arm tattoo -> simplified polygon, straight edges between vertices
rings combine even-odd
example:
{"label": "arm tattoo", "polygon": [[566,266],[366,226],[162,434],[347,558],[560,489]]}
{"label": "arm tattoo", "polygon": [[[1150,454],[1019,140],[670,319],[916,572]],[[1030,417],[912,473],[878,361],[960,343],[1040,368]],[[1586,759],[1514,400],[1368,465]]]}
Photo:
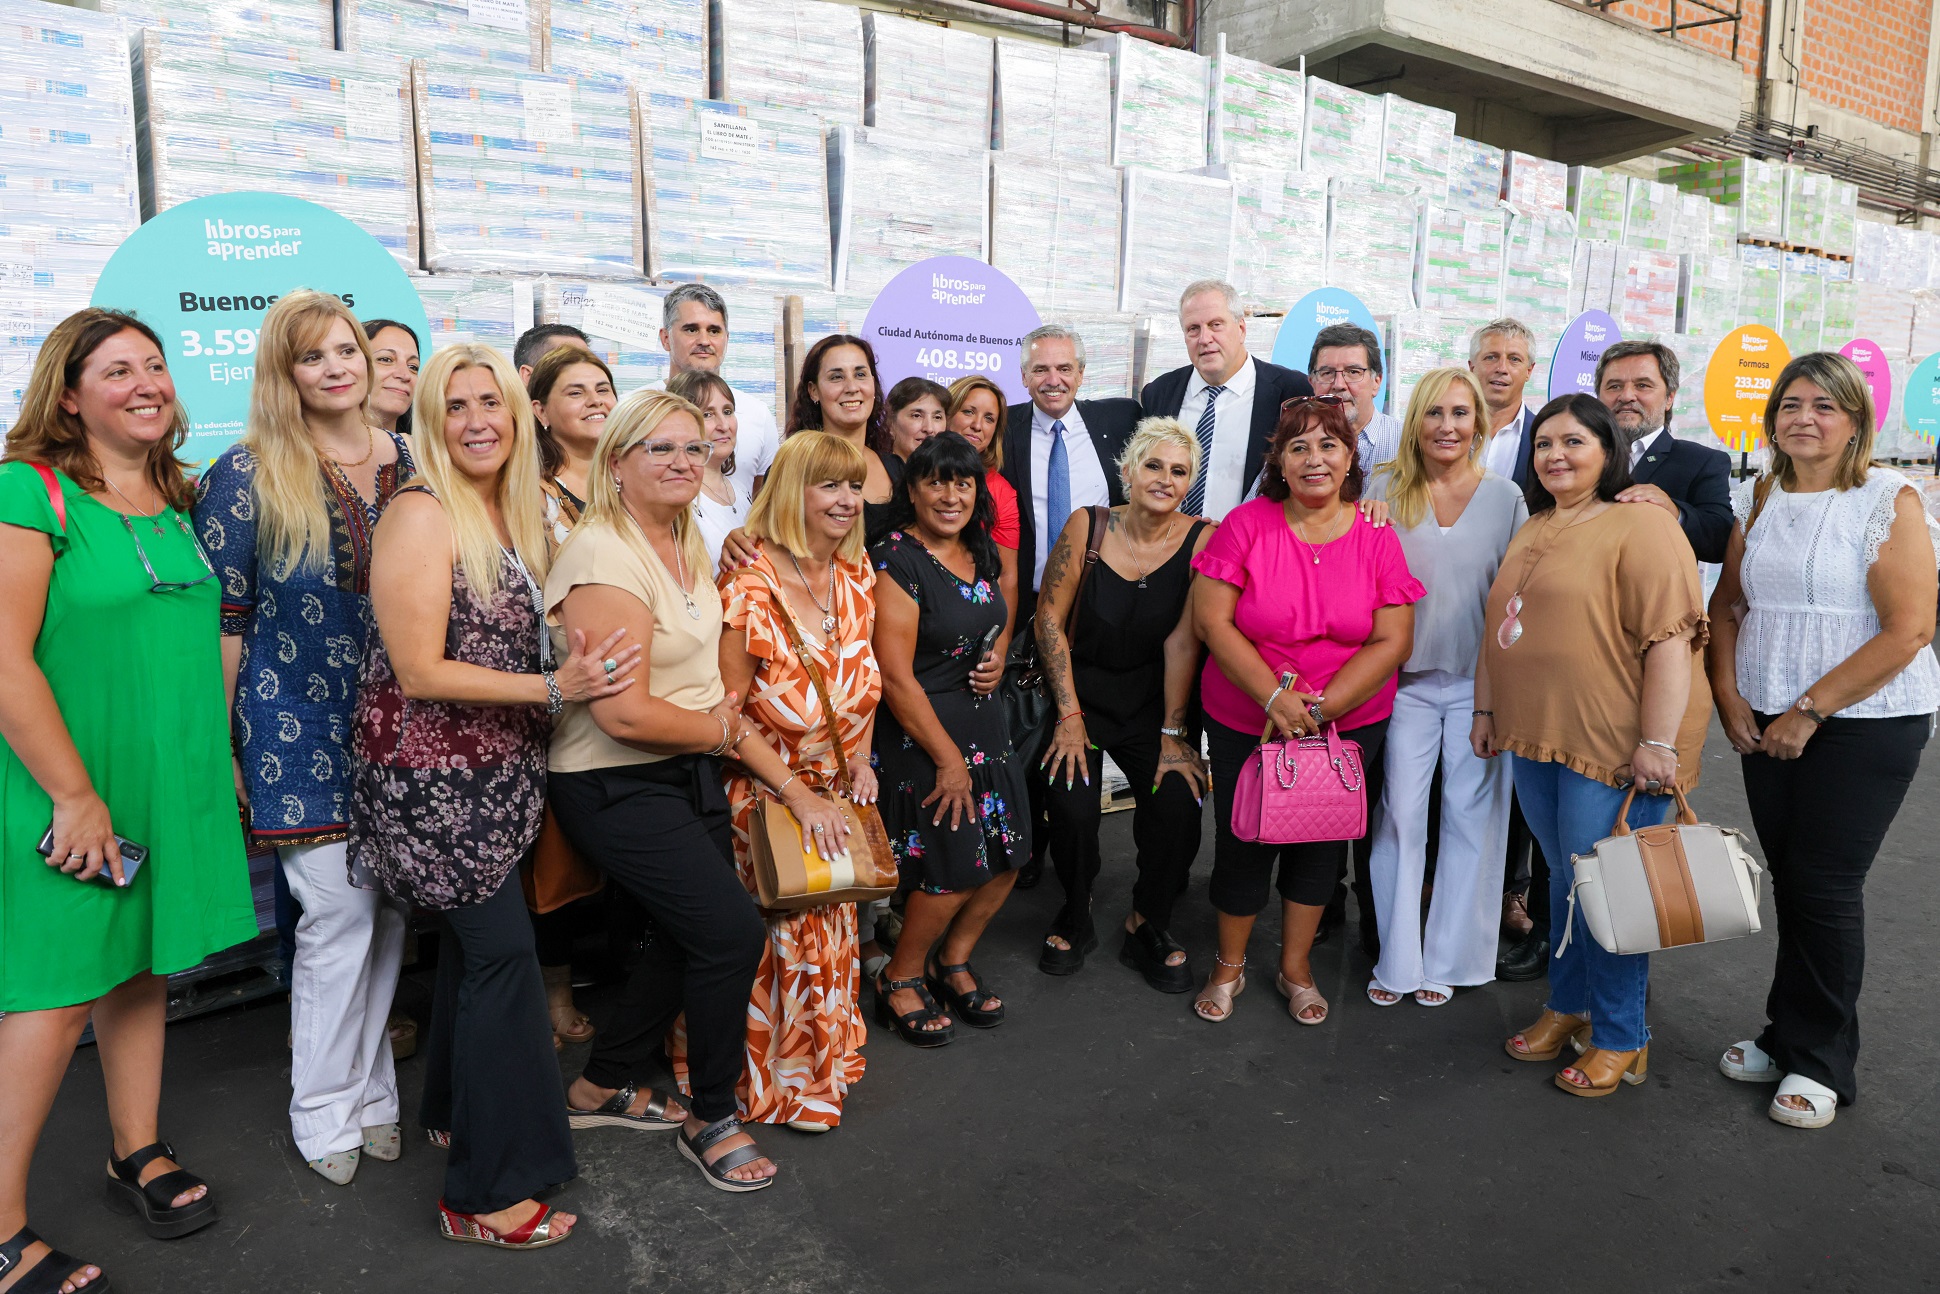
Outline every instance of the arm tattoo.
{"label": "arm tattoo", "polygon": [[[1060,714],[1079,708],[1070,673],[1070,653],[1062,622],[1059,618],[1039,614],[1036,626],[1041,664]],[[1073,548],[1067,534],[1061,534],[1047,562],[1039,600],[1040,610],[1049,610],[1050,592],[1061,587],[1070,574],[1073,563]]]}

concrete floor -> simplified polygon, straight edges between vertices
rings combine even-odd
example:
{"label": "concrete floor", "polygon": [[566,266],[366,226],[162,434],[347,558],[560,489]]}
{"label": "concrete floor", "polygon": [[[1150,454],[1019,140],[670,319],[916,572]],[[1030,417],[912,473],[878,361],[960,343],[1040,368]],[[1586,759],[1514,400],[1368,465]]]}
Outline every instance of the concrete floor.
{"label": "concrete floor", "polygon": [[[1260,969],[1229,1024],[1208,1026],[1116,964],[1113,943],[1077,978],[1054,980],[1034,970],[1036,941],[1057,902],[1055,882],[1012,899],[978,961],[1012,1006],[1009,1024],[924,1053],[877,1032],[842,1130],[818,1140],[777,1129],[763,1139],[784,1169],[779,1186],[745,1199],[708,1189],[663,1135],[579,1133],[580,1176],[556,1201],[584,1218],[570,1243],[542,1254],[503,1254],[439,1241],[432,1210],[443,1163],[408,1120],[404,1160],[366,1165],[351,1189],[334,1188],[304,1169],[287,1135],[286,1007],[271,1003],[172,1027],[164,1118],[166,1133],[221,1194],[224,1220],[181,1242],[153,1242],[100,1206],[96,1179],[106,1138],[95,1055],[81,1052],[37,1158],[32,1200],[36,1228],[110,1270],[117,1291],[414,1291],[975,1291],[1910,1290],[1940,1287],[1940,1017],[1931,986],[1940,904],[1929,870],[1940,825],[1940,759],[1930,758],[1873,874],[1862,1101],[1818,1134],[1778,1127],[1762,1113],[1772,1089],[1728,1083],[1713,1068],[1721,1048],[1758,1030],[1773,947],[1769,935],[1656,958],[1650,1081],[1603,1101],[1572,1100],[1550,1087],[1551,1066],[1510,1062],[1500,1040],[1536,1016],[1544,986],[1499,984],[1460,993],[1447,1008],[1375,1010],[1361,994],[1369,967],[1337,939],[1318,960],[1335,1012],[1324,1028],[1297,1028]],[[1708,819],[1748,827],[1734,757],[1714,732],[1698,806]],[[1109,816],[1101,922],[1128,901],[1129,814]],[[1203,973],[1213,927],[1203,890],[1211,836],[1176,927]],[[1254,942],[1255,965],[1271,967],[1278,933],[1269,917]],[[399,1071],[413,1110],[420,1064]],[[422,982],[406,987],[406,1005],[425,1007]]]}

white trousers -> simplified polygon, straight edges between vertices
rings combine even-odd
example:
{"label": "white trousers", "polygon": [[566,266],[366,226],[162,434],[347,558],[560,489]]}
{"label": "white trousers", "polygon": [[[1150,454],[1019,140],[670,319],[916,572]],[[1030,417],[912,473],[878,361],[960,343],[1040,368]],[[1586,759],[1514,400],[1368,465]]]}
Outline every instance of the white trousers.
{"label": "white trousers", "polygon": [[404,906],[377,892],[351,886],[346,872],[347,843],[284,847],[278,850],[292,896],[302,906],[291,973],[292,1093],[290,1113],[293,1138],[306,1162],[363,1145],[363,1128],[398,1121],[400,1107],[386,1025],[401,965],[405,928]]}
{"label": "white trousers", "polygon": [[[1382,952],[1373,974],[1381,987],[1398,994],[1488,983],[1494,978],[1511,784],[1506,759],[1479,760],[1469,747],[1474,690],[1473,679],[1442,670],[1402,675],[1385,746],[1386,787],[1370,863]],[[1425,932],[1419,913],[1425,873],[1430,790],[1438,756],[1442,767],[1442,796],[1436,877]]]}

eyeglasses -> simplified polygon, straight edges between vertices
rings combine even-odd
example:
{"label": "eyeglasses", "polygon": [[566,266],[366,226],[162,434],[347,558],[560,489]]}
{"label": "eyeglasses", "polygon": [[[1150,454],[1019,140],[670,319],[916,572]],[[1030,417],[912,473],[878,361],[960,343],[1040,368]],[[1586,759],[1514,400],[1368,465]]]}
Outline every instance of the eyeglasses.
{"label": "eyeglasses", "polygon": [[684,452],[690,465],[697,467],[705,466],[714,454],[715,446],[711,441],[699,441],[680,443],[665,441],[653,441],[636,445],[654,464],[665,465],[672,460],[677,452]]}
{"label": "eyeglasses", "polygon": [[130,517],[126,514],[119,514],[124,528],[133,542],[142,565],[151,580],[150,593],[172,593],[194,588],[216,577],[213,568],[194,533],[178,515],[175,520],[176,526],[189,541],[207,573],[203,576],[191,581],[165,581],[160,578],[146,554]]}
{"label": "eyeglasses", "polygon": [[[1343,406],[1349,402],[1345,397],[1337,395],[1308,395],[1288,399],[1283,402],[1280,408],[1283,413],[1298,406],[1313,404],[1328,406]],[[1316,371],[1314,376],[1320,376],[1320,371]]]}
{"label": "eyeglasses", "polygon": [[1313,380],[1324,382],[1332,381],[1337,376],[1344,377],[1351,382],[1357,382],[1368,376],[1372,370],[1365,366],[1349,366],[1344,368],[1324,367],[1313,369],[1310,376]]}

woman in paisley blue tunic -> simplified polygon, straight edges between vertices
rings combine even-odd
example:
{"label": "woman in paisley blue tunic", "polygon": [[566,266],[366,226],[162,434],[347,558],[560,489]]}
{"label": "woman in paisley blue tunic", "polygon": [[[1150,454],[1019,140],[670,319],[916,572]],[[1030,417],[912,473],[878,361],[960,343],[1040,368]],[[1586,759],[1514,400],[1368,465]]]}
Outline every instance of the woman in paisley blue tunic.
{"label": "woman in paisley blue tunic", "polygon": [[371,624],[368,595],[370,539],[379,515],[413,465],[403,439],[370,426],[366,412],[373,362],[361,325],[337,297],[305,290],[283,296],[264,317],[246,434],[204,474],[194,520],[222,584],[222,649],[226,683],[233,698],[238,793],[248,802],[256,840],[275,846],[292,894],[302,908],[291,975],[292,1133],[310,1167],[337,1184],[348,1184],[362,1156],[396,1159],[398,1100],[386,1025],[403,949],[404,908],[384,896],[349,885],[345,860],[350,774],[347,749],[359,667]]}
{"label": "woman in paisley blue tunic", "polygon": [[[968,965],[972,950],[1013,886],[1016,865],[1029,856],[1026,775],[1011,749],[1001,702],[992,694],[1001,675],[1001,657],[979,651],[987,633],[1001,632],[1007,618],[997,549],[988,532],[995,512],[977,452],[962,436],[944,433],[917,448],[908,463],[891,532],[873,547],[878,614],[874,645],[885,683],[875,738],[882,812],[908,896],[904,930],[877,986],[879,1018],[916,1046],[939,1046],[953,1035],[951,1014],[980,1029],[1002,1023],[1004,1008]],[[930,991],[946,1000],[950,1015],[938,1007]]]}

